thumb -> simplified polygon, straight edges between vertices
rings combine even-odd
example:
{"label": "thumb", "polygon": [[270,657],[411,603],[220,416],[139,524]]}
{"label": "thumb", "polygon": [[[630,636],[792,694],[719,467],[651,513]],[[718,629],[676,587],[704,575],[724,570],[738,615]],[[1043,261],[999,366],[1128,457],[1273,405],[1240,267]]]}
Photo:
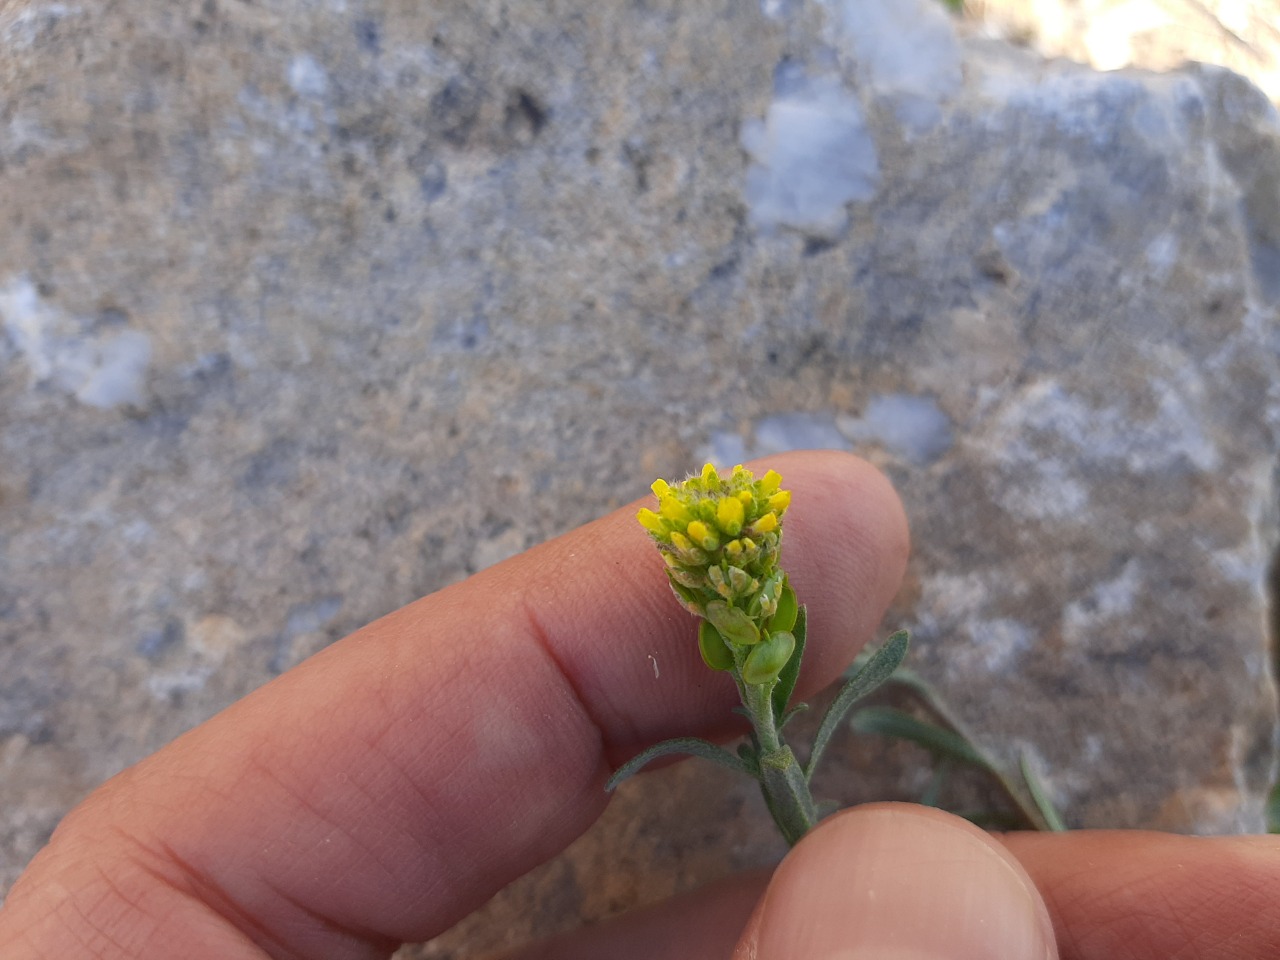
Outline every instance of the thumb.
{"label": "thumb", "polygon": [[875,804],[846,811],[825,821],[799,843],[774,874],[734,953],[734,960],[984,960],[1055,960],[1057,952],[1049,914],[1031,879],[1002,845],[968,822],[937,810],[908,804]]}

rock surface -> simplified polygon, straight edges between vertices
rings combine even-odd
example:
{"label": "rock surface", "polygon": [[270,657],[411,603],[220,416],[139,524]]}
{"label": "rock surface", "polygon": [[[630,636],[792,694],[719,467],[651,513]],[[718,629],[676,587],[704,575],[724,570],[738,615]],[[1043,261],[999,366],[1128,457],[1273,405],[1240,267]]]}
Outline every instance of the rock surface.
{"label": "rock surface", "polygon": [[[70,805],[95,784],[339,636],[395,607],[640,495],[653,477],[797,446],[852,448],[878,462],[901,488],[913,524],[916,558],[889,624],[915,630],[917,664],[1002,757],[1028,751],[1073,825],[1258,830],[1277,726],[1266,586],[1276,535],[1274,474],[1280,413],[1280,120],[1262,93],[1219,68],[1103,75],[958,33],[939,8],[871,0],[585,3],[206,0],[200,8],[138,0],[119,5],[7,4],[0,21],[0,767],[0,890],[9,884]],[[456,931],[404,956],[468,957],[689,887],[780,853],[753,790],[689,764],[632,784],[591,834]],[[826,792],[850,800],[912,793],[922,782],[912,754],[844,739]]]}
{"label": "rock surface", "polygon": [[1190,61],[1224,66],[1250,79],[1276,103],[1280,100],[1280,0],[1195,0],[1179,3],[1143,0],[963,0],[964,13],[989,33],[1028,45],[1047,56],[1064,56],[1106,71],[1131,66],[1160,70],[1169,70]]}

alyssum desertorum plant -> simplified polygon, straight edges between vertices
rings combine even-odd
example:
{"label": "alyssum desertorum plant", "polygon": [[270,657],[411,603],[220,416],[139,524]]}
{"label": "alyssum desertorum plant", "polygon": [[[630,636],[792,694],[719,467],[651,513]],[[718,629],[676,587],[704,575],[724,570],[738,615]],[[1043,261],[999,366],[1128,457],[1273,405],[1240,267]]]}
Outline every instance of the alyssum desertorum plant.
{"label": "alyssum desertorum plant", "polygon": [[859,659],[821,721],[804,765],[783,739],[784,726],[807,705],[791,703],[806,642],[807,615],[779,562],[784,518],[792,498],[772,469],[758,479],[740,464],[724,477],[709,463],[700,474],[674,484],[658,479],[652,486],[658,509],[641,508],[637,518],[659,548],[671,587],[682,604],[699,619],[697,640],[703,660],[711,669],[728,673],[737,685],[743,712],[751,722],[750,738],[734,753],[700,738],[675,738],[649,748],[621,767],[608,782],[609,791],[655,758],[676,753],[708,758],[758,780],[767,806],[788,844],[795,844],[820,818],[809,784],[828,744],[852,706],[888,680],[896,679],[937,722],[931,724],[911,714],[882,707],[865,709],[853,718],[855,728],[916,741],[944,760],[925,801],[936,800],[942,777],[954,762],[970,764],[993,776],[1025,825],[1042,829],[1060,829],[1060,822],[1025,762],[1022,766],[1030,801],[961,730],[931,688],[912,673],[895,674],[906,654],[909,640],[905,630],[893,634],[873,653]]}

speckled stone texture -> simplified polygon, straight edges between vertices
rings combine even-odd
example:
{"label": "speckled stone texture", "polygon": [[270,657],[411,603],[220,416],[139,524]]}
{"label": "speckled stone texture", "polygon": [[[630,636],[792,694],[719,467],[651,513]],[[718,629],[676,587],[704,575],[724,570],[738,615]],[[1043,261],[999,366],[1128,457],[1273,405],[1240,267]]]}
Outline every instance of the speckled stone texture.
{"label": "speckled stone texture", "polygon": [[[1280,120],[1263,95],[1220,69],[1102,75],[957,34],[938,7],[835,0],[562,0],[545,3],[372,0],[0,4],[0,810],[0,890],[10,883],[70,805],[95,784],[334,639],[397,606],[643,494],[651,478],[797,445],[853,448],[882,465],[902,491],[913,526],[916,556],[888,626],[914,629],[916,662],[1000,757],[1028,751],[1073,825],[1258,830],[1276,728],[1266,584],[1276,538],[1274,476],[1280,408]],[[751,787],[691,763],[629,784],[597,829],[452,934],[403,956],[472,957],[707,881],[781,852]],[[913,753],[843,737],[823,790],[847,800],[913,795],[926,775]]]}

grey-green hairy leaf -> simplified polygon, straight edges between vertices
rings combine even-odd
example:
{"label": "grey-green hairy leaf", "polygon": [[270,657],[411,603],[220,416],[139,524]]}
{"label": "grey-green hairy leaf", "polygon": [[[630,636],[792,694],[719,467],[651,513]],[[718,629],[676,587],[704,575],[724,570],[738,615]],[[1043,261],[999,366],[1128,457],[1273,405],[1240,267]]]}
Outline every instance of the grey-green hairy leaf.
{"label": "grey-green hairy leaf", "polygon": [[909,646],[909,636],[906,631],[898,631],[891,635],[847,682],[830,706],[821,723],[814,741],[805,775],[811,779],[831,737],[854,704],[872,692],[889,678],[904,660]]}
{"label": "grey-green hairy leaf", "polygon": [[1019,762],[1022,775],[1032,799],[1043,818],[1049,830],[1055,832],[1065,832],[1067,828],[1064,823],[1061,816],[1050,799],[1040,779],[1030,764],[1027,755],[1024,751],[1020,756]]}
{"label": "grey-green hairy leaf", "polygon": [[683,754],[707,759],[739,772],[754,776],[754,772],[739,756],[711,742],[698,738],[687,737],[669,739],[652,746],[627,762],[612,775],[606,785],[606,790],[612,792],[621,783],[652,761],[665,756]]}
{"label": "grey-green hairy leaf", "polygon": [[853,729],[862,733],[884,735],[913,742],[941,756],[988,771],[993,769],[985,757],[976,750],[970,742],[958,734],[922,720],[906,712],[891,707],[868,707],[855,714],[850,722]]}

